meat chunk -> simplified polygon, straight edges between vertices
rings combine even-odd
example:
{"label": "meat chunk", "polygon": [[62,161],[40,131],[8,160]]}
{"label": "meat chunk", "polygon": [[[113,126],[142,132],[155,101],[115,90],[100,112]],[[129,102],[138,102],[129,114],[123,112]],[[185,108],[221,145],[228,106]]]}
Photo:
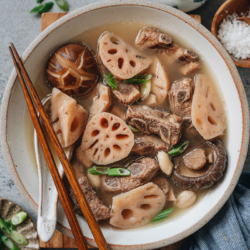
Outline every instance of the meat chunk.
{"label": "meat chunk", "polygon": [[193,82],[191,78],[184,78],[180,80],[173,83],[170,90],[168,94],[169,96],[170,109],[172,113],[178,115],[182,117],[191,117],[191,111],[193,92]]}
{"label": "meat chunk", "polygon": [[110,90],[111,89],[103,84],[99,84],[97,87],[97,96],[94,98],[93,103],[91,107],[90,116],[89,120],[95,115],[99,113],[104,112],[110,109],[112,102]]}
{"label": "meat chunk", "polygon": [[170,189],[170,185],[166,178],[164,176],[160,175],[156,177],[151,181],[155,184],[162,190],[167,197],[168,197],[168,194]]}
{"label": "meat chunk", "polygon": [[184,163],[189,169],[198,170],[199,170],[204,167],[207,161],[206,158],[205,150],[200,148],[196,148],[198,149],[195,149],[189,153],[187,154],[183,157]]}
{"label": "meat chunk", "polygon": [[125,105],[129,105],[133,103],[138,99],[139,99],[141,95],[139,90],[138,86],[132,84],[120,83],[119,82],[117,89],[118,87],[118,90],[112,89],[113,91],[113,93],[118,100],[120,102]]}
{"label": "meat chunk", "polygon": [[139,155],[146,156],[152,156],[152,157],[156,156],[157,152],[159,151],[163,151],[167,152],[170,150],[169,146],[158,137],[153,135],[136,135],[135,133],[135,142],[131,152]]}
{"label": "meat chunk", "polygon": [[[110,218],[110,209],[104,205],[93,190],[87,178],[83,173],[78,180],[78,181],[83,192],[86,198],[95,217],[97,221],[102,220],[104,220]],[[75,210],[79,213],[81,213],[81,211],[79,207],[79,205],[75,196],[72,190],[71,191],[71,196],[72,200],[75,205]]]}
{"label": "meat chunk", "polygon": [[111,112],[111,113],[120,118],[123,120],[125,120],[126,112],[126,107],[123,105],[116,104],[116,106],[115,104]]}
{"label": "meat chunk", "polygon": [[135,43],[137,45],[144,45],[146,49],[147,48],[154,48],[158,46],[160,47],[164,47],[170,45],[172,42],[172,38],[166,34],[162,33],[155,29],[153,28],[145,27],[141,29],[138,34]]}
{"label": "meat chunk", "polygon": [[178,141],[180,137],[182,126],[182,118],[164,111],[155,110],[143,105],[132,105],[134,106],[129,106],[126,115],[126,119],[129,124],[135,127],[140,131],[146,134],[158,134],[162,140],[166,143],[168,147],[172,148]]}
{"label": "meat chunk", "polygon": [[151,180],[156,174],[159,169],[159,165],[158,164],[155,160],[151,158],[145,157],[131,164],[128,168],[131,172],[131,175],[126,177],[119,177],[105,176],[103,180],[102,187],[103,190],[110,193],[125,192],[135,188],[139,186],[143,185]]}

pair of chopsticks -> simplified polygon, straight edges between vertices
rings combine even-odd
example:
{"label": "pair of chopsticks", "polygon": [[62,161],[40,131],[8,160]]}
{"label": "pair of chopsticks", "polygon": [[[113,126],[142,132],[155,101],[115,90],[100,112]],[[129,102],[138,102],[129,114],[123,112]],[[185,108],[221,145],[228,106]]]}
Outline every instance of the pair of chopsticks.
{"label": "pair of chopsticks", "polygon": [[[87,250],[88,248],[84,237],[78,222],[71,203],[62,180],[60,176],[52,154],[41,128],[34,105],[36,106],[45,126],[54,148],[63,167],[67,178],[71,186],[79,204],[81,210],[90,228],[100,250],[109,250],[108,245],[95,218],[82,190],[76,178],[73,170],[54,132],[52,125],[33,85],[15,48],[12,42],[9,48],[25,98],[38,138],[51,174],[58,192],[59,197],[70,225],[72,231],[78,247],[78,249],[83,250],[81,249]],[[31,97],[33,98],[34,104],[33,103]]]}

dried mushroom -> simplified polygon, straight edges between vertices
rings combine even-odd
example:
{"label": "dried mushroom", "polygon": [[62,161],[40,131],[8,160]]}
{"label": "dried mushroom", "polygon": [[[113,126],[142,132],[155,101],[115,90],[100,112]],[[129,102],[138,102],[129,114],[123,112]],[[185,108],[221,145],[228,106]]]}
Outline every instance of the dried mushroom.
{"label": "dried mushroom", "polygon": [[211,83],[208,78],[208,77],[200,73],[196,78],[195,83],[195,88],[192,105],[192,113],[191,115],[193,124],[197,130],[205,140],[209,140],[214,138],[223,134],[226,128],[226,119],[224,111],[223,106],[220,100],[219,95],[215,88],[211,88]]}
{"label": "dried mushroom", "polygon": [[155,160],[151,158],[145,157],[129,165],[128,169],[131,171],[131,175],[126,177],[118,177],[106,176],[103,178],[102,189],[106,192],[112,193],[121,192],[125,192],[135,188],[144,184],[148,182],[156,175],[158,170],[159,170],[159,166],[157,162]]}
{"label": "dried mushroom", "polygon": [[207,140],[205,143],[206,146],[205,151],[212,151],[215,159],[211,165],[208,161],[202,169],[198,170],[192,170],[186,167],[182,159],[176,160],[174,170],[173,172],[172,179],[176,185],[186,189],[194,190],[198,190],[207,188],[211,186],[222,177],[225,169],[227,161],[226,152],[220,140],[213,143]]}
{"label": "dried mushroom", "polygon": [[205,150],[200,148],[196,148],[198,149],[194,149],[194,150],[187,154],[183,157],[184,163],[189,169],[198,170],[199,170],[204,167],[207,161],[207,156],[206,158]]}
{"label": "dried mushroom", "polygon": [[87,111],[81,106],[77,104],[75,100],[63,93],[58,89],[54,88],[52,92],[51,101],[51,112],[50,119],[52,123],[55,132],[63,148],[71,145],[79,139],[84,130],[87,121],[88,115]]}
{"label": "dried mushroom", "polygon": [[97,164],[104,165],[109,164],[122,159],[126,157],[130,152],[134,144],[134,135],[124,121],[118,117],[114,115],[109,113],[104,112],[94,116],[88,123],[85,130],[82,141],[81,147],[82,149],[90,160]]}
{"label": "dried mushroom", "polygon": [[106,32],[100,36],[99,43],[98,52],[104,66],[116,77],[120,79],[128,79],[134,77],[135,75],[139,74],[150,66],[152,62],[151,59],[143,55],[128,45],[123,41],[119,38],[108,32]]}
{"label": "dried mushroom", "polygon": [[98,78],[98,68],[97,63],[95,58],[89,49],[85,46],[78,44],[68,44],[61,47],[53,53],[48,62],[46,70],[46,75],[47,81],[52,88],[55,87],[59,89],[66,94],[72,96],[83,94],[86,94],[92,90]]}
{"label": "dried mushroom", "polygon": [[162,210],[166,202],[166,197],[162,190],[156,185],[152,183],[149,183],[134,189],[128,192],[115,196],[112,203],[111,213],[110,224],[116,227],[125,229],[129,228],[142,226],[152,221],[155,216]]}

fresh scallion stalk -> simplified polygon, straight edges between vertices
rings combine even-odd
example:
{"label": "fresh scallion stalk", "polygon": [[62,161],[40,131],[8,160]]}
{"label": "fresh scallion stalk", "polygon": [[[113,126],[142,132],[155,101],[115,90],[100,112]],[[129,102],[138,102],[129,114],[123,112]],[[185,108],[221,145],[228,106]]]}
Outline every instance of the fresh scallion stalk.
{"label": "fresh scallion stalk", "polygon": [[135,133],[139,132],[139,130],[132,126],[128,124],[127,126],[128,126],[133,133]]}
{"label": "fresh scallion stalk", "polygon": [[28,242],[24,235],[16,231],[12,231],[11,234],[12,239],[17,243],[24,246],[28,245]]}
{"label": "fresh scallion stalk", "polygon": [[11,227],[11,220],[9,219],[4,219],[5,222],[8,227]]}
{"label": "fresh scallion stalk", "polygon": [[53,7],[54,3],[52,2],[49,2],[42,4],[35,7],[31,10],[30,9],[30,13],[38,13],[40,14],[48,11]]}
{"label": "fresh scallion stalk", "polygon": [[144,101],[148,98],[151,91],[151,81],[149,81],[142,83],[140,86],[141,97],[141,101]]}
{"label": "fresh scallion stalk", "polygon": [[180,145],[176,147],[175,147],[168,152],[169,155],[172,156],[176,156],[183,153],[185,151],[189,144],[189,141],[186,141]]}
{"label": "fresh scallion stalk", "polygon": [[19,247],[11,240],[7,237],[8,236],[3,235],[1,237],[2,242],[8,249],[13,250],[19,250]]}
{"label": "fresh scallion stalk", "polygon": [[142,74],[138,75],[132,78],[126,80],[123,82],[130,84],[134,84],[139,85],[148,81],[152,78],[152,75],[150,74]]}
{"label": "fresh scallion stalk", "polygon": [[37,0],[37,2],[38,4],[44,1],[45,0]]}
{"label": "fresh scallion stalk", "polygon": [[131,171],[125,168],[109,168],[107,172],[109,176],[127,176],[131,175]]}
{"label": "fresh scallion stalk", "polygon": [[95,166],[93,167],[88,169],[88,172],[93,175],[106,175],[108,170],[108,167],[105,167]]}
{"label": "fresh scallion stalk", "polygon": [[161,211],[153,220],[152,223],[155,222],[163,220],[165,220],[170,213],[171,213],[174,208],[174,207]]}
{"label": "fresh scallion stalk", "polygon": [[6,222],[0,217],[0,230],[1,230],[5,233],[10,234],[11,232],[11,231],[8,226]]}
{"label": "fresh scallion stalk", "polygon": [[22,223],[27,217],[27,213],[22,211],[22,212],[17,213],[17,214],[12,217],[12,224],[14,225],[18,225]]}
{"label": "fresh scallion stalk", "polygon": [[106,83],[107,84],[111,86],[113,88],[117,90],[117,86],[114,79],[114,77],[110,72],[109,77],[104,71],[103,74],[103,78]]}
{"label": "fresh scallion stalk", "polygon": [[55,0],[56,4],[60,7],[59,8],[66,12],[67,10],[68,12],[69,8],[68,3],[64,0]]}

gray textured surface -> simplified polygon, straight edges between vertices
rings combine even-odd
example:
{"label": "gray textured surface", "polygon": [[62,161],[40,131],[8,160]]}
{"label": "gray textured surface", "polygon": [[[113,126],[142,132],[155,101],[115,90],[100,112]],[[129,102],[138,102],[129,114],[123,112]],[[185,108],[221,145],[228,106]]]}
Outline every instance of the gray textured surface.
{"label": "gray textured surface", "polygon": [[[26,48],[40,32],[40,25],[41,19],[39,15],[32,15],[28,12],[35,4],[37,0],[21,0],[23,1],[15,0],[1,0],[0,29],[0,85],[0,100],[2,97],[5,87],[13,66],[8,49],[8,44],[13,41],[19,53],[22,54]],[[20,205],[30,213],[32,217],[36,220],[36,215],[26,203],[15,186],[7,170],[1,152],[0,154],[0,196],[11,199]],[[224,1],[222,0],[209,0],[204,6],[192,12],[194,14],[200,14],[202,17],[202,23],[206,28],[210,30],[213,16],[219,7]],[[247,94],[248,100],[250,100],[250,69],[244,69],[238,68],[240,74]],[[69,0],[70,6],[70,11],[78,8],[86,4],[97,2],[97,0]],[[248,152],[245,168],[246,169],[250,170],[250,152]],[[53,12],[60,12],[59,7],[55,6],[53,8]]]}

